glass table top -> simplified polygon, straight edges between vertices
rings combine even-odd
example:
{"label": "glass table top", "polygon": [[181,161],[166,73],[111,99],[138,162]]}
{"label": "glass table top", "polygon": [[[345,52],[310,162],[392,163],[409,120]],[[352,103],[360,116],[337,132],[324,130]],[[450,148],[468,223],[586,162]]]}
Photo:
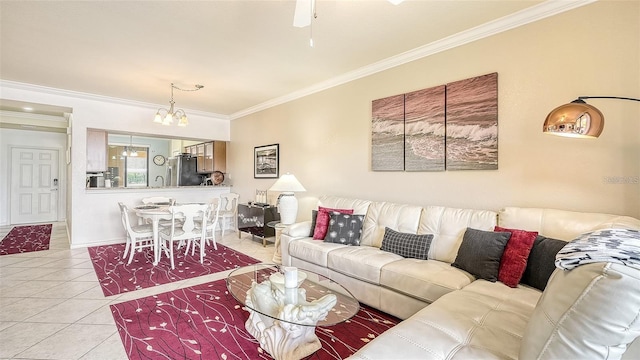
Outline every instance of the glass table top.
{"label": "glass table top", "polygon": [[[308,326],[308,324],[300,323],[290,318],[283,318],[281,314],[272,311],[273,307],[269,308],[268,311],[262,310],[251,301],[247,301],[247,295],[251,290],[254,284],[270,285],[266,295],[273,297],[273,303],[282,306],[289,302],[284,299],[290,299],[292,289],[284,289],[283,284],[278,282],[282,277],[282,265],[261,263],[238,268],[231,272],[226,280],[228,290],[238,302],[250,309],[271,318],[295,324]],[[335,281],[307,270],[298,269],[299,278],[305,277],[297,289],[294,304],[304,306],[313,304],[327,295],[331,294],[335,296],[337,300],[335,305],[328,313],[325,319],[319,321],[314,326],[331,326],[346,321],[355,315],[360,309],[359,303],[349,291]]]}

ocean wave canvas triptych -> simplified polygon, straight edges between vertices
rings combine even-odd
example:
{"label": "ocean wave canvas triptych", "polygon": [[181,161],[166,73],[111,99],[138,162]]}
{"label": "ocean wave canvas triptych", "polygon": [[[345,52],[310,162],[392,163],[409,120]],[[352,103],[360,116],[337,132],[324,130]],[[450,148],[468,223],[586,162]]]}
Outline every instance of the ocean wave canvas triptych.
{"label": "ocean wave canvas triptych", "polygon": [[438,86],[372,101],[372,170],[377,171],[433,171],[456,170],[496,170],[498,165],[497,136],[497,72]]}

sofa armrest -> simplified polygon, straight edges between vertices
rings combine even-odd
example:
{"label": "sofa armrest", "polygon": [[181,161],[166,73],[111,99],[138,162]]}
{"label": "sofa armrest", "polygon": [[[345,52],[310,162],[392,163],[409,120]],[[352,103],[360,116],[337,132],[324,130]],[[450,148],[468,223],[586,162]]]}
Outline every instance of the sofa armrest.
{"label": "sofa armrest", "polygon": [[311,221],[305,221],[303,222],[295,223],[285,228],[282,233],[291,237],[294,238],[308,237],[310,233],[311,229]]}
{"label": "sofa armrest", "polygon": [[291,225],[284,229],[282,233],[280,238],[281,240],[280,245],[281,257],[282,265],[287,266],[291,266],[291,257],[289,253],[289,245],[291,242],[306,238],[310,238],[309,237],[311,226],[311,221],[306,221],[304,222],[296,223]]}

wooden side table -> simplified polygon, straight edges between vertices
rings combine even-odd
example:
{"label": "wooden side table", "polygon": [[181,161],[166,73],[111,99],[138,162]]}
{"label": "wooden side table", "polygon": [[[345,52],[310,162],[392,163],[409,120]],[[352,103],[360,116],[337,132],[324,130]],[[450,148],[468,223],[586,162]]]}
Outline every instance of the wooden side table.
{"label": "wooden side table", "polygon": [[273,221],[279,221],[280,217],[276,207],[271,205],[265,206],[250,204],[238,204],[238,235],[241,236],[241,232],[250,233],[254,237],[260,237],[263,241],[263,246],[266,246],[266,238],[275,236],[275,229],[266,225],[267,223]]}

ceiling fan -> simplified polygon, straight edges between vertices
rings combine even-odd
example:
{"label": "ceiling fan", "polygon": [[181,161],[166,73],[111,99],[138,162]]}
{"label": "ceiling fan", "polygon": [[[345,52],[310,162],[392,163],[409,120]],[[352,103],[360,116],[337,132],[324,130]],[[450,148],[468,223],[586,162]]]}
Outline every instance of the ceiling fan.
{"label": "ceiling fan", "polygon": [[[293,26],[301,28],[311,25],[312,18],[316,18],[315,7],[315,0],[296,0],[296,5],[294,15]],[[388,0],[391,4],[398,5],[405,0]]]}

